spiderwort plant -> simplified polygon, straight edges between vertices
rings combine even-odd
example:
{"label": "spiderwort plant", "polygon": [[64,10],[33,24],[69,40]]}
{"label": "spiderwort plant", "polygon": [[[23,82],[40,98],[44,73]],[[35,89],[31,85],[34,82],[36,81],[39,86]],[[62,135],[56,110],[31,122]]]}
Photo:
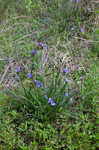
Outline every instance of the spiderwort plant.
{"label": "spiderwort plant", "polygon": [[[58,71],[54,69],[53,70],[53,75],[52,73],[49,77],[49,80],[45,80],[47,79],[45,75],[43,76],[38,74],[36,68],[35,66],[33,71],[33,69],[28,70],[31,71],[27,73],[27,78],[31,80],[31,84],[29,88],[28,87],[24,87],[22,85],[24,91],[25,103],[25,104],[30,112],[31,110],[35,116],[36,117],[42,118],[41,114],[46,114],[47,118],[52,119],[52,118],[55,119],[55,116],[62,112],[66,107],[67,103],[70,98],[70,93],[69,95],[68,89],[67,91],[69,84],[67,83],[71,81],[67,78],[67,74],[69,73],[68,69],[64,67],[64,69],[62,66],[62,71],[60,68]],[[33,58],[32,61],[31,65],[36,64],[38,60],[38,59],[38,57],[31,57],[35,55],[40,52],[38,50],[38,52],[34,49],[31,50],[31,56],[29,57]],[[16,72],[20,72],[21,70],[19,66],[17,69],[16,67]],[[45,47],[47,46],[41,43],[41,46]],[[44,81],[43,84],[41,81],[41,80]],[[44,83],[44,82],[48,82],[46,83],[48,84]],[[30,68],[32,68],[31,66]],[[36,71],[36,75],[35,73]],[[62,77],[63,75],[63,79]],[[44,80],[43,79],[44,77]]]}
{"label": "spiderwort plant", "polygon": [[[44,84],[39,80],[38,79],[34,80],[32,77],[33,77],[33,74],[28,72],[27,77],[31,79],[32,78],[32,82],[33,86],[31,84],[31,90],[30,90],[26,87],[24,88],[25,96],[25,102],[27,102],[26,105],[30,112],[31,110],[36,118],[44,119],[45,117],[46,116],[42,117],[42,114],[46,114],[47,119],[52,120],[53,118],[54,120],[57,115],[61,114],[61,113],[65,108],[66,110],[67,103],[70,98],[70,103],[71,101],[70,96],[68,90],[65,89],[69,88],[66,86],[70,86],[69,85],[65,83],[70,81],[70,80],[66,78],[66,82],[63,81],[65,81],[64,77],[63,79],[61,78],[60,80],[60,73],[57,77],[57,81],[55,86],[51,83],[53,82],[48,82],[49,86],[45,88]],[[68,72],[68,71],[65,67],[63,70],[63,72],[66,76]],[[34,76],[35,78],[35,73]]]}

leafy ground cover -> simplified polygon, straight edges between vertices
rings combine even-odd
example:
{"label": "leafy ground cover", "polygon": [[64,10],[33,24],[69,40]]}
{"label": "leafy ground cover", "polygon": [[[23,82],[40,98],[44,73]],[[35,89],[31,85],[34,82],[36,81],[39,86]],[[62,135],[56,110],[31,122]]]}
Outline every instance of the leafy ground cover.
{"label": "leafy ground cover", "polygon": [[98,15],[98,1],[80,0],[66,1],[62,0],[61,2],[58,0],[53,1],[33,0],[13,1],[9,0],[5,1],[0,0],[1,13],[0,22],[0,149],[3,150],[66,150],[94,150],[98,149],[98,134],[97,130],[99,111],[98,113],[99,83],[99,38]]}

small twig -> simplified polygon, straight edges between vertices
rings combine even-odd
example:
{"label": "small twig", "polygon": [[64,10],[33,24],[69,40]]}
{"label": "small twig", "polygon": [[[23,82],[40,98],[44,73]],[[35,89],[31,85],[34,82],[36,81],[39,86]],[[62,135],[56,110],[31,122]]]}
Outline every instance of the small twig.
{"label": "small twig", "polygon": [[0,31],[0,33],[3,33],[4,31],[4,33],[12,29],[17,25],[22,25],[29,24],[31,23],[27,23],[17,22],[19,23],[14,23],[11,27],[11,25],[7,27],[9,28],[5,28]]}
{"label": "small twig", "polygon": [[7,73],[10,66],[8,65],[5,70],[1,78],[0,83],[0,85],[3,81]]}
{"label": "small twig", "polygon": [[9,60],[5,59],[0,58],[0,61],[7,61]]}
{"label": "small twig", "polygon": [[74,37],[75,39],[79,39],[85,41],[93,43],[94,42],[98,43],[99,41],[88,40],[83,38],[78,37]]}
{"label": "small twig", "polygon": [[25,18],[31,17],[34,18],[34,16],[15,16],[14,19]]}

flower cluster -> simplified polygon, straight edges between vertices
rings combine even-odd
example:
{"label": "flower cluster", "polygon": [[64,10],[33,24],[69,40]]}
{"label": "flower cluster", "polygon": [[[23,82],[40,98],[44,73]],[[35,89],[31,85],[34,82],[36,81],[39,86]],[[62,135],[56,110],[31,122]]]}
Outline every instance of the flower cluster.
{"label": "flower cluster", "polygon": [[[80,28],[80,32],[84,32],[84,28]],[[76,29],[73,27],[70,29],[73,31]]]}
{"label": "flower cluster", "polygon": [[40,44],[40,48],[47,48],[47,45],[44,43],[40,43],[39,46]]}

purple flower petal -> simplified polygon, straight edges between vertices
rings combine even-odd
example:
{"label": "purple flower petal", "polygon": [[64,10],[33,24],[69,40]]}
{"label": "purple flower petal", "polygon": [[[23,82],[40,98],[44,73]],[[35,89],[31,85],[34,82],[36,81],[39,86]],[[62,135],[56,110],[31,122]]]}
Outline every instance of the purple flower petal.
{"label": "purple flower petal", "polygon": [[35,80],[35,84],[36,83],[39,81]]}
{"label": "purple flower petal", "polygon": [[70,82],[71,81],[67,78],[66,77],[66,82]]}
{"label": "purple flower petal", "polygon": [[40,47],[43,48],[47,48],[47,45],[44,43],[40,43]]}
{"label": "purple flower petal", "polygon": [[65,67],[63,70],[64,73],[68,74],[68,71]]}
{"label": "purple flower petal", "polygon": [[47,45],[45,44],[42,45],[44,46],[42,47],[47,48]]}
{"label": "purple flower petal", "polygon": [[32,78],[30,77],[32,77],[32,73],[28,73],[28,77]]}
{"label": "purple flower petal", "polygon": [[43,47],[43,43],[38,44],[41,46],[39,47]]}
{"label": "purple flower petal", "polygon": [[51,97],[50,99],[49,97],[48,103],[50,103],[50,105],[55,106],[56,104]]}
{"label": "purple flower petal", "polygon": [[72,27],[72,31],[76,30],[74,29],[76,28]]}
{"label": "purple flower petal", "polygon": [[73,0],[73,2],[78,2],[78,0]]}
{"label": "purple flower petal", "polygon": [[47,95],[44,95],[44,99],[48,99]]}
{"label": "purple flower petal", "polygon": [[42,83],[41,85],[41,82],[38,82],[37,84],[37,88],[41,87]]}
{"label": "purple flower petal", "polygon": [[69,96],[69,93],[67,92],[66,91],[65,96]]}
{"label": "purple flower petal", "polygon": [[88,11],[91,11],[91,8],[87,8]]}
{"label": "purple flower petal", "polygon": [[21,71],[20,67],[18,67],[15,69],[15,73],[16,71],[17,73]]}
{"label": "purple flower petal", "polygon": [[38,52],[36,50],[32,49],[31,52],[31,54],[36,54]]}
{"label": "purple flower petal", "polygon": [[80,32],[84,32],[84,29],[82,28],[80,28]]}
{"label": "purple flower petal", "polygon": [[50,103],[54,100],[52,98],[49,98],[48,103]]}
{"label": "purple flower petal", "polygon": [[35,82],[37,86],[37,88],[40,88],[42,85],[42,83],[36,80],[35,81]]}
{"label": "purple flower petal", "polygon": [[53,102],[49,103],[53,106],[55,106],[57,104]]}

